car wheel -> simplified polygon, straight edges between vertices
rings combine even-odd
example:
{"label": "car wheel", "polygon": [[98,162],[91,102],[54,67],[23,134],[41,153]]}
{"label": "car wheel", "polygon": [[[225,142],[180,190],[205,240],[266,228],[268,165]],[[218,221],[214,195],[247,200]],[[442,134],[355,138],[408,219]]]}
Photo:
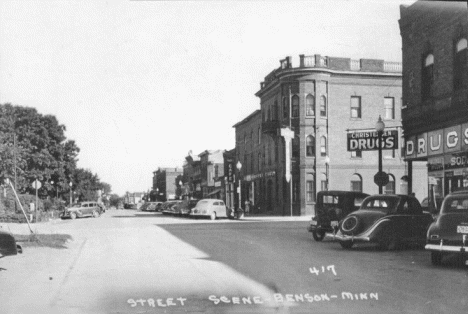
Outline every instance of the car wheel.
{"label": "car wheel", "polygon": [[71,212],[70,214],[70,218],[72,219],[76,219],[77,217],[76,213],[75,212]]}
{"label": "car wheel", "polygon": [[325,236],[325,232],[323,231],[318,231],[314,230],[312,233],[314,240],[319,242],[323,240]]}
{"label": "car wheel", "polygon": [[342,248],[347,249],[353,248],[351,247],[355,244],[351,241],[340,241],[340,246],[341,244]]}
{"label": "car wheel", "polygon": [[359,228],[360,228],[360,222],[356,216],[347,216],[343,221],[340,226],[341,230],[344,234],[355,234],[357,233]]}
{"label": "car wheel", "polygon": [[216,220],[216,213],[214,212],[210,215],[210,219],[212,220]]}
{"label": "car wheel", "polygon": [[433,252],[435,251],[431,252],[431,261],[433,265],[438,266],[442,264],[442,253],[440,252]]}
{"label": "car wheel", "polygon": [[97,212],[95,209],[92,213],[92,215],[94,218],[98,218],[99,216],[98,210]]}

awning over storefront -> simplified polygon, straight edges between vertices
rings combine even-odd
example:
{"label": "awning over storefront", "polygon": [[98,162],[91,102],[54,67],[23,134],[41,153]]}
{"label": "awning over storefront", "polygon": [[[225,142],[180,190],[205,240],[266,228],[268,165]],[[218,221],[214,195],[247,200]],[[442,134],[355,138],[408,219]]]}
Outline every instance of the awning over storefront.
{"label": "awning over storefront", "polygon": [[208,196],[214,195],[221,191],[221,189],[220,189],[216,189],[211,192],[206,195]]}

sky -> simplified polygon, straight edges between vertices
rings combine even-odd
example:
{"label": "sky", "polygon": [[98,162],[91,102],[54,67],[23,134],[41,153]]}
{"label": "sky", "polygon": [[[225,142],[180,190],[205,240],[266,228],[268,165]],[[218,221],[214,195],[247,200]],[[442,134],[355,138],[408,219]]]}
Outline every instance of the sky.
{"label": "sky", "polygon": [[260,100],[255,95],[266,75],[280,66],[279,60],[291,55],[295,67],[298,63],[298,56],[315,54],[356,59],[367,58],[401,61],[401,39],[398,24],[400,4],[411,4],[415,1],[394,0],[226,1],[99,1],[15,1],[1,0],[0,8],[0,102],[36,108],[40,114],[54,114],[60,123],[66,126],[66,137],[75,141],[80,148],[78,166],[98,174],[101,180],[111,184],[114,194],[151,190],[153,173],[159,167],[181,167],[188,151],[198,154],[207,149],[231,149],[235,147],[235,131],[232,126],[260,107]]}

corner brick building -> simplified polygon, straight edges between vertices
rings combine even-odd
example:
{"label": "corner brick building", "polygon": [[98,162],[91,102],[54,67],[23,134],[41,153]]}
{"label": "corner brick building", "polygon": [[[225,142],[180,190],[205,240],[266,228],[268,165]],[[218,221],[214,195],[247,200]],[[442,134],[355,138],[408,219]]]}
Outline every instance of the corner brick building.
{"label": "corner brick building", "polygon": [[[307,56],[301,55],[297,66],[293,66],[290,56],[280,61],[280,67],[268,74],[256,94],[260,99],[260,108],[234,126],[236,130],[236,158],[242,165],[241,170],[236,172],[241,182],[242,205],[247,199],[252,203],[251,212],[279,215],[290,215],[292,210],[292,215],[310,215],[314,211],[316,192],[322,190],[358,190],[371,194],[378,193],[378,187],[373,180],[378,168],[378,151],[368,151],[348,152],[347,147],[347,135],[351,132],[375,131],[375,125],[380,115],[386,125],[386,130],[394,130],[402,137],[401,118],[401,63],[369,59],[354,60],[316,55]],[[400,149],[384,151],[383,170],[390,175],[390,183],[383,189],[387,193],[407,192],[402,179],[406,177],[407,169]],[[279,130],[290,125],[295,134],[292,144],[292,186],[285,180],[285,142]],[[413,167],[413,177],[426,183],[427,177],[425,165]],[[424,185],[413,188],[419,198],[424,197]]]}
{"label": "corner brick building", "polygon": [[429,196],[443,196],[458,188],[468,185],[468,52],[467,48],[468,30],[468,11],[466,2],[435,2],[419,1],[409,6],[401,6],[399,23],[402,37],[403,61],[403,96],[402,121],[405,132],[406,148],[406,158],[410,165],[415,161],[423,161],[427,163],[429,180]]}

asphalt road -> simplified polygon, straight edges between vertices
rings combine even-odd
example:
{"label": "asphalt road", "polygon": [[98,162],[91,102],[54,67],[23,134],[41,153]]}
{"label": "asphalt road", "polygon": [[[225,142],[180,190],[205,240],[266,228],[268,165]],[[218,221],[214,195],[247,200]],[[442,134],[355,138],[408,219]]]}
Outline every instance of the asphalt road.
{"label": "asphalt road", "polygon": [[[308,221],[304,219],[245,219],[241,221],[223,220],[193,220],[127,210],[107,211],[102,217],[59,221],[34,227],[39,233],[58,233],[71,234],[74,240],[64,249],[37,248],[25,249],[23,255],[0,259],[0,313],[466,313],[468,309],[468,269],[448,257],[442,267],[432,267],[428,252],[418,248],[407,248],[396,251],[379,252],[371,246],[359,246],[344,251],[339,244],[331,241],[315,242],[306,229]],[[13,232],[26,231],[27,226],[8,226]]]}

